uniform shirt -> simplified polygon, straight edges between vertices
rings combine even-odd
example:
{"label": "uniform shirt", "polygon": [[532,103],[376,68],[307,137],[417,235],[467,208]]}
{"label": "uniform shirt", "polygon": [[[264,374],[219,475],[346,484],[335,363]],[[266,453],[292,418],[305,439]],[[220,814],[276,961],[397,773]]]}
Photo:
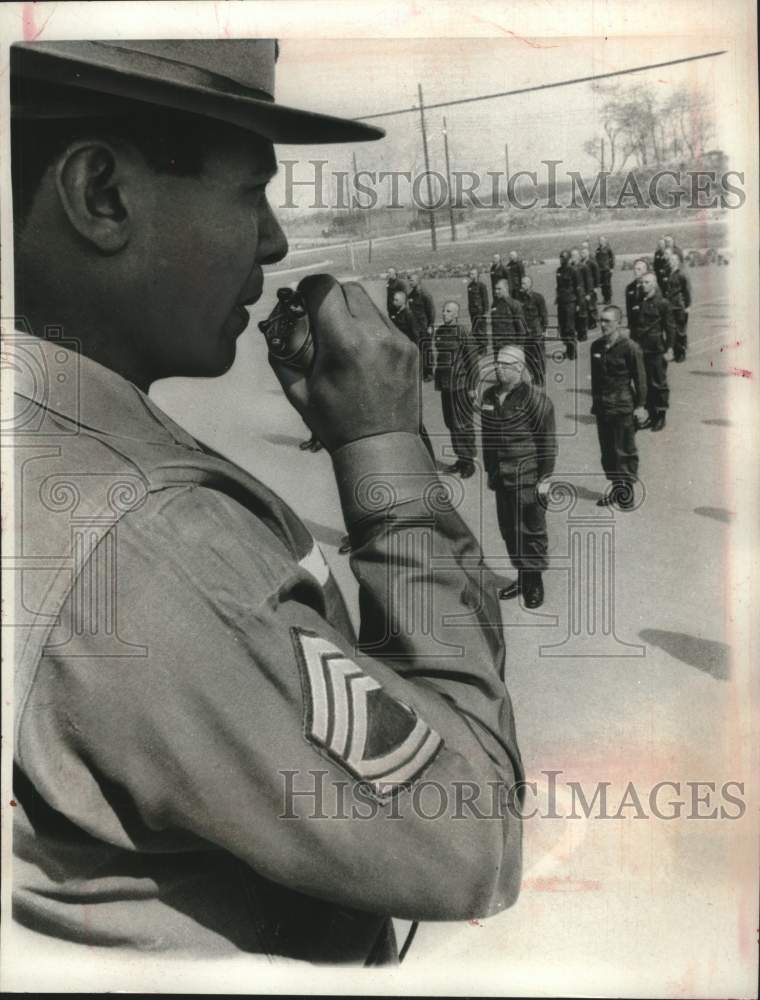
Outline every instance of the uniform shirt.
{"label": "uniform shirt", "polygon": [[[495,581],[483,565],[478,545],[457,514],[441,505],[431,461],[416,434],[385,434],[348,444],[332,455],[360,591],[361,628],[358,645],[327,565],[306,528],[280,498],[240,468],[203,448],[131,383],[88,359],[30,337],[28,371],[17,375],[16,519],[17,534],[14,774],[14,917],[41,934],[87,945],[87,960],[97,946],[211,957],[248,952],[315,961],[370,963],[394,959],[389,914],[414,919],[449,919],[496,911],[513,900],[519,883],[520,824],[511,817],[497,822],[425,820],[411,808],[410,797],[424,775],[451,792],[453,781],[511,783],[521,772],[504,667]],[[431,628],[402,616],[423,603],[437,611]],[[411,591],[425,580],[427,602]]]}
{"label": "uniform shirt", "polygon": [[590,278],[591,290],[592,292],[600,283],[600,278],[599,269],[595,260],[593,257],[590,256],[582,261],[583,264],[587,270]]}
{"label": "uniform shirt", "polygon": [[525,267],[522,261],[518,259],[514,260],[510,259],[506,265],[510,296],[516,298],[521,286],[521,281],[525,274]]}
{"label": "uniform shirt", "polygon": [[641,304],[644,296],[642,284],[638,279],[635,279],[627,285],[625,293],[627,322],[630,335],[634,340],[638,342],[638,323]]}
{"label": "uniform shirt", "polygon": [[654,271],[659,287],[664,289],[669,271],[669,267],[664,250],[658,249],[654,252],[652,270]]}
{"label": "uniform shirt", "polygon": [[604,336],[593,341],[591,345],[592,414],[601,416],[633,413],[633,409],[645,405],[647,384],[642,351],[630,338],[620,337],[609,348]]}
{"label": "uniform shirt", "polygon": [[497,384],[489,387],[483,395],[481,406],[482,445],[485,469],[491,477],[497,477],[503,488],[520,488],[533,486],[542,478],[553,473],[557,452],[554,406],[542,388],[523,381],[500,401],[501,386]]}
{"label": "uniform shirt", "polygon": [[486,285],[478,279],[469,282],[467,286],[468,302],[468,309],[470,317],[473,321],[488,315],[490,305],[488,291]]}
{"label": "uniform shirt", "polygon": [[492,294],[494,294],[496,285],[500,280],[504,279],[509,280],[509,274],[503,262],[498,263],[500,264],[491,264],[490,269],[490,278],[492,290]]}
{"label": "uniform shirt", "polygon": [[417,327],[420,331],[425,332],[435,324],[435,318],[436,314],[434,302],[432,297],[425,289],[418,285],[418,286],[411,288],[408,295],[407,304],[414,315]]}
{"label": "uniform shirt", "polygon": [[405,336],[414,343],[418,344],[423,332],[419,327],[415,316],[407,304],[399,310],[392,309],[389,315],[392,321],[396,326]]}
{"label": "uniform shirt", "polygon": [[524,314],[527,331],[533,339],[540,339],[548,326],[548,314],[544,297],[539,293],[531,289],[527,291],[520,290],[519,298]]}
{"label": "uniform shirt", "polygon": [[521,303],[510,297],[505,298],[495,298],[491,308],[492,326],[492,345],[495,352],[505,345],[523,345],[526,335],[526,325]]}
{"label": "uniform shirt", "polygon": [[691,304],[691,299],[690,284],[686,275],[679,269],[675,271],[671,271],[668,277],[667,285],[665,294],[672,310],[681,312],[689,308]]}
{"label": "uniform shirt", "polygon": [[614,270],[615,264],[615,258],[612,249],[609,245],[603,247],[599,245],[595,252],[596,263],[600,272],[605,272]]}
{"label": "uniform shirt", "polygon": [[644,353],[664,353],[673,347],[675,331],[671,308],[668,302],[659,292],[655,291],[654,295],[648,298],[643,298],[640,305],[637,323],[637,341]]}
{"label": "uniform shirt", "polygon": [[436,330],[434,339],[435,349],[435,388],[439,390],[448,389],[462,389],[466,387],[469,379],[477,364],[478,350],[466,328],[457,323],[439,325]]}

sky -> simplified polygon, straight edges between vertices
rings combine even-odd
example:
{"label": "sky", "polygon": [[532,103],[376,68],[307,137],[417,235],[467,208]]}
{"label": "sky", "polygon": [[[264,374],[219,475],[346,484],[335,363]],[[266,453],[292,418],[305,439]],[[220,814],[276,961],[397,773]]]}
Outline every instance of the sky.
{"label": "sky", "polygon": [[[550,39],[472,38],[324,40],[282,39],[277,74],[277,99],[284,103],[351,118],[416,105],[418,82],[422,84],[426,104],[628,68],[720,49],[720,40],[703,38]],[[597,165],[583,150],[584,142],[599,130],[598,112],[602,100],[587,84],[430,111],[426,117],[432,169],[444,170],[442,116],[446,115],[452,170],[503,170],[508,142],[510,171],[540,169],[541,159],[561,159],[571,168],[590,173]],[[329,159],[327,170],[351,170],[351,154],[356,153],[359,169],[422,170],[423,158],[418,113],[375,120],[388,131],[386,138],[375,143],[314,147],[279,147],[280,159]],[[648,83],[663,97],[682,82],[705,93],[716,107],[720,99],[722,57],[634,74],[624,81]],[[277,178],[271,188],[274,203],[282,205],[284,176]],[[296,166],[296,177],[312,178],[313,170],[305,164],[302,174]]]}

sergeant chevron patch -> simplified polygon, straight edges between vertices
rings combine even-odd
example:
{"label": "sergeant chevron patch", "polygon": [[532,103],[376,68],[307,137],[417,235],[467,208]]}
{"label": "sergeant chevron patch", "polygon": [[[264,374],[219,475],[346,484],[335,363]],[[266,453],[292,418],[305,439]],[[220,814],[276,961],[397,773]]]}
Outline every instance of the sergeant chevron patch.
{"label": "sergeant chevron patch", "polygon": [[433,760],[443,744],[441,737],[410,708],[390,695],[379,682],[367,674],[335,645],[313,633],[299,628],[291,628],[300,670],[306,710],[305,735],[355,778],[368,784],[377,798],[387,798],[414,781]]}

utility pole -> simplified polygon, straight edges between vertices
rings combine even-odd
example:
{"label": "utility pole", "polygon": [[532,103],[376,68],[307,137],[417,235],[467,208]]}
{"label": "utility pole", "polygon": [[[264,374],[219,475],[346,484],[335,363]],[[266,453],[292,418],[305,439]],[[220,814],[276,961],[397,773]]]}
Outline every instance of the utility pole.
{"label": "utility pole", "polygon": [[508,186],[510,174],[509,159],[509,150],[508,145],[509,144],[505,143],[505,166],[506,182]]}
{"label": "utility pole", "polygon": [[418,95],[422,134],[424,158],[425,163],[428,197],[430,223],[431,241],[432,250],[437,252],[437,244],[435,218],[435,213],[433,207],[432,190],[427,139],[424,113],[423,94],[421,84],[418,83]]}
{"label": "utility pole", "polygon": [[452,242],[456,242],[456,229],[452,196],[452,191],[448,139],[446,120],[447,118],[443,117],[443,130],[446,172],[446,177],[448,192],[448,202],[451,236]]}
{"label": "utility pole", "polygon": [[[371,262],[372,256],[372,241],[371,218],[370,214],[371,210],[368,206],[365,213],[365,226],[367,235],[368,251],[368,262]],[[356,183],[358,172],[357,162],[355,153],[352,153],[353,170],[354,178],[354,189],[356,189]],[[353,194],[350,202],[353,203]]]}
{"label": "utility pole", "polygon": [[604,173],[605,171],[605,141],[603,137],[601,140],[601,172]]}

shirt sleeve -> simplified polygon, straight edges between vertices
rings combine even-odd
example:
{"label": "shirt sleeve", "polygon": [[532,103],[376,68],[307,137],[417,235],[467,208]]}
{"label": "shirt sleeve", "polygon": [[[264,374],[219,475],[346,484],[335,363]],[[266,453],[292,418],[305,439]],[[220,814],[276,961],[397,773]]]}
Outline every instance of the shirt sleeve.
{"label": "shirt sleeve", "polygon": [[[226,495],[201,487],[165,490],[119,522],[117,591],[120,626],[147,654],[130,660],[93,656],[83,635],[48,659],[46,675],[55,679],[56,698],[39,695],[48,733],[81,761],[96,762],[99,779],[121,790],[126,822],[136,810],[143,824],[161,836],[180,831],[236,855],[266,878],[340,905],[413,919],[459,919],[498,912],[517,898],[521,860],[520,822],[505,804],[522,773],[511,704],[504,681],[504,654],[494,580],[472,535],[447,503],[426,452],[416,435],[389,434],[347,445],[332,456],[344,512],[354,546],[351,563],[359,585],[361,627],[358,647],[328,622],[320,584],[251,513]],[[91,811],[76,819],[92,825]]]}
{"label": "shirt sleeve", "polygon": [[537,423],[537,437],[538,475],[539,479],[552,475],[555,466],[557,453],[557,443],[554,407],[552,402],[546,394],[541,394],[539,419]]}
{"label": "shirt sleeve", "polygon": [[631,379],[634,389],[634,408],[643,407],[646,403],[647,391],[647,385],[646,372],[644,364],[643,353],[637,344],[630,342],[630,371]]}

